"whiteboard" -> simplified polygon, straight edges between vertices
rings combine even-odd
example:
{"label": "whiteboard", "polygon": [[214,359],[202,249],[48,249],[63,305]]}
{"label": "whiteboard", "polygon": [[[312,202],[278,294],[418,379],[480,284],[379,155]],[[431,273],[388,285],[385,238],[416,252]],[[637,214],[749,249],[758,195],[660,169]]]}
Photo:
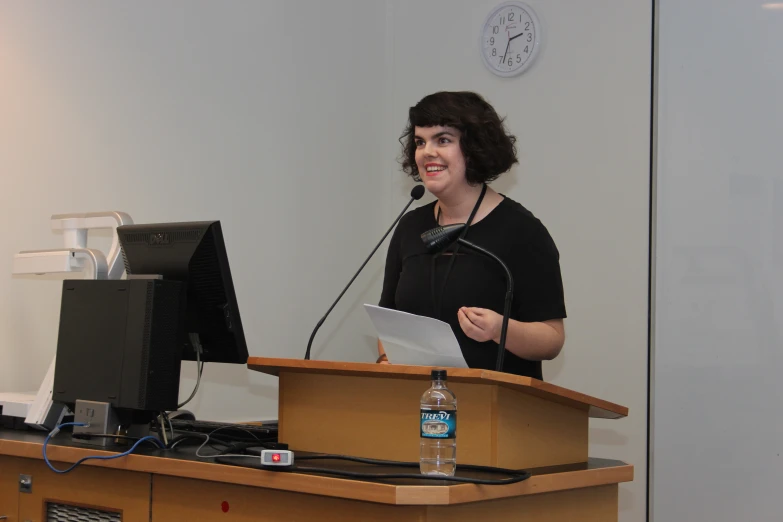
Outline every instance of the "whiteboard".
{"label": "whiteboard", "polygon": [[657,77],[655,253],[651,419],[651,521],[781,521],[783,484],[783,255],[783,4],[744,0],[658,0],[657,5]]}

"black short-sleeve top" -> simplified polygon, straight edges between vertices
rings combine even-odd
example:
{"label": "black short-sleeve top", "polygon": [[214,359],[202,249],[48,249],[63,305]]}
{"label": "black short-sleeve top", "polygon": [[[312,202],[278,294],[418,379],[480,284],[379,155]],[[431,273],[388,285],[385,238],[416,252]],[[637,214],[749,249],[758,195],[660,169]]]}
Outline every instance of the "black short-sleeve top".
{"label": "black short-sleeve top", "polygon": [[[478,342],[466,336],[459,325],[457,313],[462,306],[490,309],[502,315],[506,289],[505,272],[497,262],[463,246],[459,247],[450,272],[447,268],[455,247],[450,247],[445,255],[434,256],[426,251],[420,237],[423,232],[437,226],[433,202],[407,213],[399,223],[393,235],[388,249],[382,294],[379,306],[439,319],[451,325],[468,365],[472,368],[495,369],[498,344],[492,341]],[[500,204],[481,220],[468,229],[465,239],[492,252],[504,261],[512,273],[514,289],[510,318],[521,322],[536,322],[566,317],[563,288],[557,248],[546,228],[533,214],[516,201],[505,196]],[[507,351],[504,358],[504,372],[542,379],[541,361],[524,360]],[[434,310],[439,299],[440,311]],[[444,276],[449,273],[444,287]]]}

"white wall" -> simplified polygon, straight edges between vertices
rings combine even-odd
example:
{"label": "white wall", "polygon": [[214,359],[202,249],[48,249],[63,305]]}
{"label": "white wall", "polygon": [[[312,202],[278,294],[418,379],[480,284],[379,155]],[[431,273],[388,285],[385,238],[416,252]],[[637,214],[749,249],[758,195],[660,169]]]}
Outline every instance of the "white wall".
{"label": "white wall", "polygon": [[[545,378],[561,385],[630,407],[630,417],[620,421],[591,420],[591,456],[623,459],[635,466],[636,481],[621,488],[621,521],[643,521],[645,510],[647,319],[650,108],[652,14],[650,1],[529,1],[544,25],[544,42],[534,65],[520,77],[509,79],[496,78],[485,69],[478,51],[478,35],[487,13],[499,2],[492,0],[445,0],[424,2],[409,0],[391,2],[392,35],[390,121],[386,138],[389,159],[398,153],[396,139],[402,131],[409,106],[436,90],[474,90],[483,94],[507,120],[507,124],[519,140],[520,166],[497,181],[495,187],[532,210],[547,226],[560,250],[567,309],[567,342],[561,357],[544,365]],[[390,160],[389,175],[394,209],[402,205],[409,186]]]}
{"label": "white wall", "polygon": [[654,521],[772,521],[781,519],[780,494],[783,489],[783,421],[781,406],[783,366],[781,312],[783,304],[783,162],[780,151],[783,138],[783,66],[783,5],[763,7],[764,2],[736,0],[659,1],[659,49],[658,60],[656,272],[651,504]]}
{"label": "white wall", "polygon": [[[371,247],[383,226],[376,205],[383,187],[377,164],[381,155],[380,124],[384,41],[366,21],[384,19],[383,3],[362,1],[280,2],[111,2],[57,3],[4,2],[0,16],[0,218],[5,230],[0,251],[0,390],[36,389],[56,349],[60,283],[11,278],[12,256],[19,250],[59,247],[63,239],[49,230],[49,216],[54,213],[116,209],[128,212],[138,222],[221,219],[250,353],[257,356],[302,356],[312,328]],[[253,374],[241,365],[205,366],[205,383],[192,406],[204,418],[249,419],[276,415],[276,379]],[[380,258],[321,330],[313,353],[317,358],[373,360],[372,328],[357,303],[378,298]],[[193,364],[185,364],[182,393],[192,390]]]}

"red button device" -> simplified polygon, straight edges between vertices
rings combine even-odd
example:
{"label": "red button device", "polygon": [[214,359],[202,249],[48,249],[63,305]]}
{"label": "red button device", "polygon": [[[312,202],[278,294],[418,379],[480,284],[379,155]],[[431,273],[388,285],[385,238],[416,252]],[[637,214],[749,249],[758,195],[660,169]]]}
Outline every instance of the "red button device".
{"label": "red button device", "polygon": [[294,461],[294,456],[293,452],[284,450],[270,450],[264,449],[261,453],[261,463],[265,466],[288,467],[292,466]]}

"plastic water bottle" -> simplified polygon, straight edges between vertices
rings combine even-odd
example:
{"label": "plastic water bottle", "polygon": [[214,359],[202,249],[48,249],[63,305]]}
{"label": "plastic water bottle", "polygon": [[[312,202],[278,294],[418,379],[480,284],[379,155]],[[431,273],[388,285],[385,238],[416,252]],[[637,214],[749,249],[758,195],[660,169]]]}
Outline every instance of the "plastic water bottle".
{"label": "plastic water bottle", "polygon": [[444,475],[453,476],[456,468],[456,425],[457,403],[456,397],[447,387],[447,374],[445,370],[433,370],[431,374],[432,382],[431,386],[421,397],[420,409],[421,413],[420,446],[420,473],[430,475]]}

